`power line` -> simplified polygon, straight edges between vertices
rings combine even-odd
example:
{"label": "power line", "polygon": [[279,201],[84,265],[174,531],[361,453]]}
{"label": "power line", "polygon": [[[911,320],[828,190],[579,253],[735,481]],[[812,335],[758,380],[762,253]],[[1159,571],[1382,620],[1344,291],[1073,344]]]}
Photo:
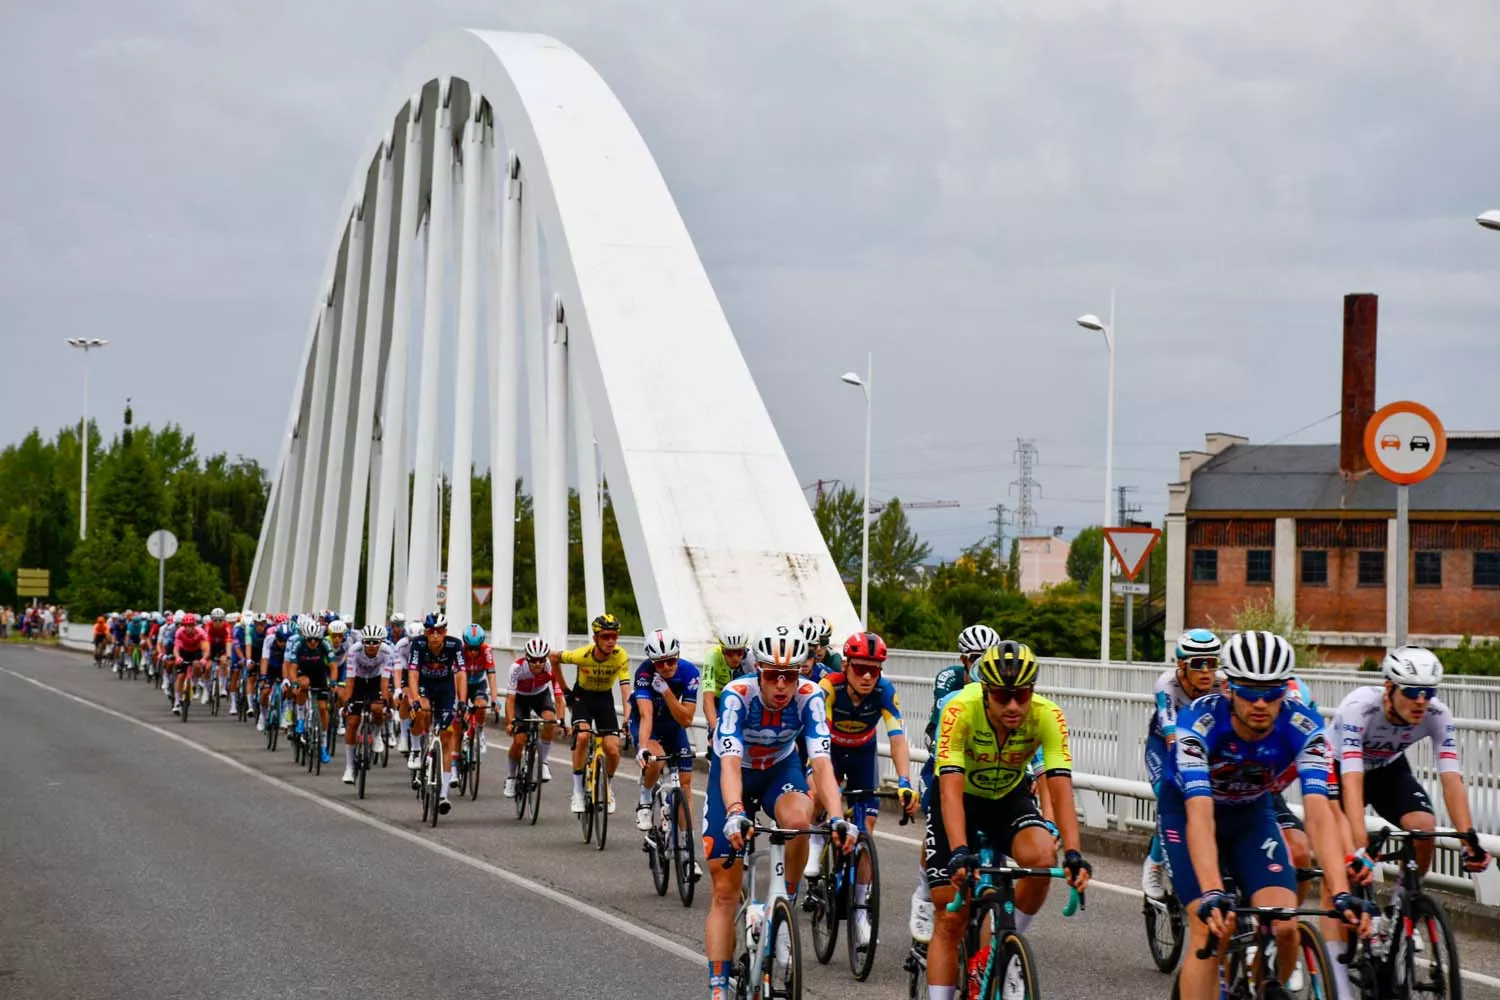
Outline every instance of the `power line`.
{"label": "power line", "polygon": [[1024,537],[1036,533],[1037,519],[1033,498],[1034,494],[1040,493],[1040,485],[1035,480],[1033,471],[1037,458],[1037,451],[1034,441],[1027,439],[1018,439],[1015,457],[1020,470],[1019,478],[1009,485],[1017,492],[1017,509],[1015,521],[1019,535]]}

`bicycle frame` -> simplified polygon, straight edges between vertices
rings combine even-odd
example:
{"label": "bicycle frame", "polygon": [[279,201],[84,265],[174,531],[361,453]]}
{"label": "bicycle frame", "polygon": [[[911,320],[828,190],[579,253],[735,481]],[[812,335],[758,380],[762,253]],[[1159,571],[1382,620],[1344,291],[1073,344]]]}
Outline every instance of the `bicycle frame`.
{"label": "bicycle frame", "polygon": [[[828,826],[805,829],[790,829],[756,823],[742,850],[723,860],[726,870],[738,859],[743,859],[741,903],[735,914],[736,927],[746,928],[745,953],[748,965],[744,972],[747,988],[743,992],[749,996],[757,996],[769,968],[775,943],[766,931],[770,924],[770,915],[778,901],[785,901],[788,908],[793,908],[786,881],[785,843],[794,837],[817,833],[828,834]],[[767,865],[771,866],[766,895],[762,897],[756,896],[756,886],[760,879],[760,869]],[[769,837],[770,849],[767,853],[754,850],[754,837],[763,834]]]}

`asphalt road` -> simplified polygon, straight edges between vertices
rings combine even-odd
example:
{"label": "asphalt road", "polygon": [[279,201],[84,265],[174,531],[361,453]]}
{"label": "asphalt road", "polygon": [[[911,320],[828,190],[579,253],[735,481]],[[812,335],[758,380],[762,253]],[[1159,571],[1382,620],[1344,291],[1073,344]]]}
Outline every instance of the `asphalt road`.
{"label": "asphalt road", "polygon": [[[183,725],[144,683],[120,683],[78,654],[0,644],[0,702],[8,764],[0,775],[0,998],[394,996],[464,992],[475,997],[530,995],[592,996],[612,986],[664,998],[702,997],[706,983],[701,947],[707,884],[691,910],[654,893],[629,808],[635,782],[617,781],[621,803],[604,853],[584,845],[566,803],[566,766],[555,763],[537,827],[519,825],[500,788],[504,757],[494,740],[479,801],[460,800],[434,831],[418,823],[420,808],[398,763],[371,774],[365,801],[339,781],[340,757],[317,778],[294,766],[286,747],[269,754],[251,726],[197,712]],[[1136,865],[1103,859],[1084,914],[1064,920],[1058,891],[1030,933],[1048,996],[1080,998],[1167,997],[1171,982],[1154,970],[1144,946]],[[819,967],[804,947],[807,996],[903,997],[908,896],[916,870],[918,836],[892,824],[879,841],[885,886],[882,943],[870,982],[855,985],[838,950],[830,967]],[[1466,970],[1500,978],[1500,942],[1461,939]],[[1471,997],[1500,997],[1493,978],[1466,984]]]}

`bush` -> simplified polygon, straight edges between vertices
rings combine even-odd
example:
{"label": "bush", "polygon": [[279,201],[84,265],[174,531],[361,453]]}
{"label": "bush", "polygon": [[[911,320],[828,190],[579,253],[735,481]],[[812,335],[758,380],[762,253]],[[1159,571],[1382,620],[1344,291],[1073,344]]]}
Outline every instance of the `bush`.
{"label": "bush", "polygon": [[1313,667],[1322,665],[1322,661],[1315,649],[1310,645],[1308,628],[1279,613],[1271,599],[1265,598],[1257,601],[1248,601],[1235,612],[1232,627],[1226,627],[1209,619],[1209,626],[1223,638],[1234,632],[1258,630],[1270,631],[1287,639],[1294,648],[1297,665],[1301,667]]}
{"label": "bush", "polygon": [[1446,673],[1491,676],[1500,676],[1500,643],[1491,642],[1474,643],[1472,636],[1465,635],[1457,648],[1436,651],[1444,666]]}

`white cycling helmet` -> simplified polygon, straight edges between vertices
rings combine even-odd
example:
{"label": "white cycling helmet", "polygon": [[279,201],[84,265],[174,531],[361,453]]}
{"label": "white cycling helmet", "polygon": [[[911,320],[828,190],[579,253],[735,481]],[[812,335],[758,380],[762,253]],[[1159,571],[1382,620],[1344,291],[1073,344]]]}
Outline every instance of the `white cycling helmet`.
{"label": "white cycling helmet", "polygon": [[299,631],[302,637],[310,640],[321,639],[325,633],[325,629],[322,623],[308,618],[299,624]]}
{"label": "white cycling helmet", "polygon": [[548,658],[552,651],[550,645],[546,639],[539,637],[534,637],[525,644],[522,654],[529,660],[536,661]]}
{"label": "white cycling helmet", "polygon": [[386,628],[379,624],[368,624],[360,631],[361,638],[364,643],[377,643],[385,641],[388,634]]}
{"label": "white cycling helmet", "polygon": [[1384,678],[1399,686],[1410,686],[1433,687],[1441,684],[1444,669],[1435,654],[1426,648],[1410,645],[1405,645],[1390,650],[1383,660],[1382,671]]}
{"label": "white cycling helmet", "polygon": [[1175,659],[1184,660],[1203,657],[1221,657],[1224,645],[1215,633],[1205,628],[1193,628],[1185,631],[1179,636],[1174,653]]}
{"label": "white cycling helmet", "polygon": [[974,624],[962,630],[958,636],[958,650],[961,655],[976,655],[998,646],[1002,640],[998,632],[991,627],[983,624]]}
{"label": "white cycling helmet", "polygon": [[402,625],[406,622],[406,618],[404,614],[400,612],[395,612],[391,614],[389,621],[392,625]]}
{"label": "white cycling helmet", "polygon": [[241,617],[238,612],[230,612],[225,615],[225,620],[230,623],[238,623]]}
{"label": "white cycling helmet", "polygon": [[748,648],[749,640],[746,633],[736,628],[728,628],[721,632],[719,638],[721,649],[728,651],[744,651]]}
{"label": "white cycling helmet", "polygon": [[406,627],[405,634],[412,639],[421,638],[424,634],[424,626],[419,622],[413,622]]}
{"label": "white cycling helmet", "polygon": [[218,621],[224,620],[226,614],[223,608],[219,607],[215,607],[211,611],[209,616],[211,620]]}
{"label": "white cycling helmet", "polygon": [[348,629],[347,623],[341,619],[336,619],[327,626],[327,633],[331,636],[341,636],[347,633]]}
{"label": "white cycling helmet", "polygon": [[174,613],[172,620],[174,625],[181,625],[184,619],[185,612],[179,610]]}
{"label": "white cycling helmet", "polygon": [[802,620],[799,627],[802,635],[809,645],[827,645],[832,637],[832,626],[825,616],[817,615],[810,615]]}
{"label": "white cycling helmet", "polygon": [[811,648],[799,628],[782,625],[773,627],[761,635],[755,644],[754,653],[757,666],[780,668],[801,668],[811,654]]}
{"label": "white cycling helmet", "polygon": [[1256,684],[1272,684],[1284,682],[1292,677],[1295,671],[1295,656],[1292,646],[1285,638],[1268,631],[1249,631],[1234,634],[1224,645],[1221,657],[1222,669],[1227,680]]}
{"label": "white cycling helmet", "polygon": [[644,655],[653,662],[661,661],[680,657],[680,640],[674,632],[664,629],[655,629],[646,639],[644,646]]}

